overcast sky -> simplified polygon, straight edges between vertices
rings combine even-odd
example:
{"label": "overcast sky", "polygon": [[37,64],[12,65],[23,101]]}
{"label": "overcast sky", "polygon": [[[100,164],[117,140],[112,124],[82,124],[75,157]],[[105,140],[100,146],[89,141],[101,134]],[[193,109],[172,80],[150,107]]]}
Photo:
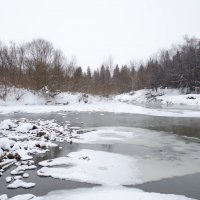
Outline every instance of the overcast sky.
{"label": "overcast sky", "polygon": [[84,66],[99,67],[111,54],[114,58],[115,63],[124,64],[133,59],[137,61],[146,59],[160,49],[170,47],[172,43],[180,42],[184,35],[195,36],[200,38],[200,0],[0,0],[0,40],[6,42],[12,40],[18,42],[23,42],[38,38],[43,38],[52,42],[56,47],[61,49],[67,57],[77,56],[78,64]]}

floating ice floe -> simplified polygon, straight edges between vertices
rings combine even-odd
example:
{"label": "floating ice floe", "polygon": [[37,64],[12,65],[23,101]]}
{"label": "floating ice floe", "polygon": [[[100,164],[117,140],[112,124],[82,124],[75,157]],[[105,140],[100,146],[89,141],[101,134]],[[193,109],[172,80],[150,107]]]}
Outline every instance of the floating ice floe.
{"label": "floating ice floe", "polygon": [[10,200],[31,200],[35,198],[35,196],[31,194],[26,194],[22,195],[18,195],[9,199]]}
{"label": "floating ice floe", "polygon": [[9,183],[12,181],[12,177],[6,177],[6,182]]}
{"label": "floating ice floe", "polygon": [[29,165],[31,166],[26,165],[23,165],[19,166],[15,169],[11,171],[11,172],[12,175],[16,175],[23,174],[25,170],[29,170],[36,169],[36,166],[34,165]]}
{"label": "floating ice floe", "polygon": [[6,187],[10,188],[8,189],[15,189],[20,187],[25,188],[30,188],[35,186],[35,183],[29,182],[25,182],[19,179],[17,179]]}
{"label": "floating ice floe", "polygon": [[[46,166],[37,171],[39,176],[50,176],[54,178],[64,179],[77,181],[84,182],[115,186],[116,185],[122,185],[127,184],[127,185],[139,183],[137,166],[136,164],[136,160],[128,156],[118,154],[99,151],[90,150],[84,149],[86,150],[82,150],[68,154],[68,157],[64,157],[58,158],[51,160],[43,161],[39,163],[42,166]],[[62,165],[62,167],[57,166],[58,165]],[[51,166],[56,166],[58,167],[53,167]],[[64,168],[63,165],[66,165]]]}
{"label": "floating ice floe", "polygon": [[21,175],[16,175],[18,176],[14,176],[14,180],[18,180],[23,178],[22,177]]}
{"label": "floating ice floe", "polygon": [[22,178],[28,178],[29,176],[29,174],[28,173],[24,173],[22,176],[24,177]]}

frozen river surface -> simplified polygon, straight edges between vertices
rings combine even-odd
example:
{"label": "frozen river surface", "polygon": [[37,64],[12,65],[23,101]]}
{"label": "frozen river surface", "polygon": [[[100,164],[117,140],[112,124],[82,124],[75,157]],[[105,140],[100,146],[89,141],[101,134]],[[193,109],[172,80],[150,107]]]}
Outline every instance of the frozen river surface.
{"label": "frozen river surface", "polygon": [[[73,144],[65,143],[58,144],[62,149],[58,147],[52,148],[51,151],[34,157],[38,169],[29,171],[29,181],[36,183],[36,186],[30,189],[8,189],[4,179],[11,174],[9,172],[15,168],[13,167],[6,171],[0,179],[0,194],[6,194],[10,197],[19,194],[31,193],[37,196],[45,195],[51,191],[61,189],[76,189],[88,187],[88,188],[101,185],[108,186],[124,186],[138,188],[148,192],[165,193],[183,195],[191,198],[200,199],[200,193],[199,189],[200,179],[200,124],[198,118],[180,118],[160,117],[130,114],[120,114],[92,112],[58,112],[60,113],[38,114],[17,114],[0,115],[0,121],[4,119],[11,119],[26,118],[34,120],[39,119],[55,119],[60,123],[71,122],[71,126],[78,126],[83,128],[92,129],[87,133],[81,134],[79,139],[73,141]],[[51,166],[47,163],[41,161],[55,158],[60,158],[51,163]],[[83,162],[79,162],[79,158],[84,156],[89,158],[88,163]],[[63,159],[68,155],[72,160]],[[69,168],[63,165],[73,165]],[[97,169],[100,172],[96,173]]]}

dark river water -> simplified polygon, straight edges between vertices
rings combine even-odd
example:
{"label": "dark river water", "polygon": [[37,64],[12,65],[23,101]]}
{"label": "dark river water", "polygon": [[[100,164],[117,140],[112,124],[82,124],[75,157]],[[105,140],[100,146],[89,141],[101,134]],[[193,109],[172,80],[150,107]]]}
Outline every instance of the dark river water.
{"label": "dark river water", "polygon": [[[4,119],[15,119],[19,118],[38,119],[56,119],[58,122],[63,123],[70,121],[72,126],[79,126],[84,128],[110,126],[114,126],[133,127],[151,129],[151,130],[166,131],[176,135],[187,136],[192,140],[196,140],[194,138],[200,138],[200,119],[196,118],[161,117],[130,114],[98,113],[98,112],[93,113],[89,112],[64,112],[60,113],[38,114],[22,114],[18,113],[5,115],[0,115],[0,121]],[[64,180],[55,179],[47,177],[41,177],[37,176],[37,170],[33,170],[27,171],[30,176],[27,180],[28,181],[37,183],[35,187],[30,189],[7,189],[7,183],[5,182],[5,178],[10,175],[10,171],[16,167],[12,167],[6,171],[2,177],[0,177],[0,194],[6,194],[10,197],[18,194],[29,193],[36,195],[44,195],[53,190],[64,189],[71,189],[85,187],[92,187],[97,185]],[[139,185],[129,186],[138,188],[148,192],[152,192],[176,194],[181,194],[193,198],[200,199],[200,173],[176,177],[163,179],[159,181],[154,181]],[[131,155],[131,152],[138,150],[133,145],[123,144],[114,144],[110,145],[104,144],[68,144],[62,143],[58,145],[63,147],[62,151],[58,147],[50,149],[52,150],[45,154],[41,154],[34,157],[35,162],[38,167],[37,163],[43,160],[67,155],[68,153],[82,149],[90,149]]]}

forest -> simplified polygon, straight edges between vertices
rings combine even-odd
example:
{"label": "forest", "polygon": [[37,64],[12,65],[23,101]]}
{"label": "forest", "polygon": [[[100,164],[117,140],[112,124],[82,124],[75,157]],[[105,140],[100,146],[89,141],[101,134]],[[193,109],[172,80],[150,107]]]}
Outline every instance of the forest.
{"label": "forest", "polygon": [[43,39],[36,39],[32,41],[21,44],[18,44],[14,42],[7,44],[0,42],[0,85],[6,89],[13,86],[20,88],[24,88],[37,91],[47,88],[50,92],[60,91],[79,92],[95,94],[106,96],[110,94],[116,94],[128,92],[145,88],[149,88],[156,89],[161,87],[178,88],[188,88],[188,91],[193,91],[200,86],[200,40],[193,37],[191,38],[185,37],[183,43],[175,46],[170,49],[161,51],[147,60],[144,64],[136,65],[132,64],[119,66],[118,64],[114,65],[111,59],[100,67],[93,70],[89,67],[84,71],[82,67],[77,65],[75,58],[68,61],[62,51],[55,48],[52,43]]}

